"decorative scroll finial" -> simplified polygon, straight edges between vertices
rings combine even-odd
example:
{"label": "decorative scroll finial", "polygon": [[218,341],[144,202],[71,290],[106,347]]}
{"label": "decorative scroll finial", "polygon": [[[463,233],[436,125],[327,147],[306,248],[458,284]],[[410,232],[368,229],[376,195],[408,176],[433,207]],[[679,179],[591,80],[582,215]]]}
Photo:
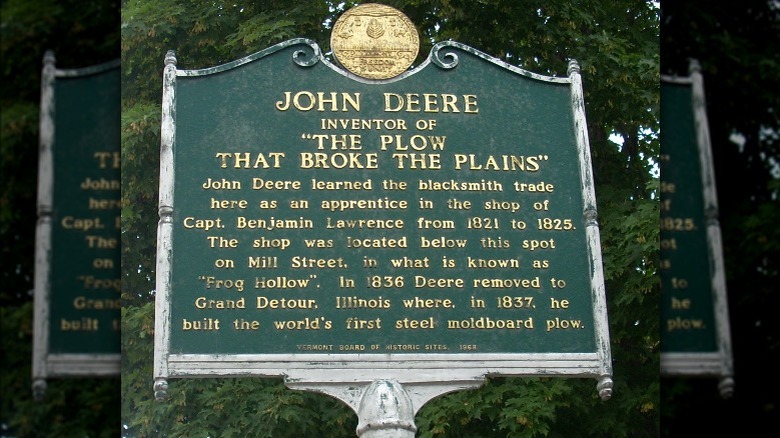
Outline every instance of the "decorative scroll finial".
{"label": "decorative scroll finial", "polygon": [[[447,42],[437,43],[432,49],[431,54],[431,61],[437,66],[441,68],[447,69],[451,69],[457,66],[459,62],[459,58],[455,52],[442,50],[446,47],[448,47]],[[444,60],[448,59],[449,61]]]}
{"label": "decorative scroll finial", "polygon": [[311,50],[306,49],[298,50],[294,51],[293,56],[293,61],[298,65],[304,67],[310,67],[316,64],[320,60],[321,56],[320,49],[318,45],[311,41],[305,40],[301,40],[301,42],[306,43]]}

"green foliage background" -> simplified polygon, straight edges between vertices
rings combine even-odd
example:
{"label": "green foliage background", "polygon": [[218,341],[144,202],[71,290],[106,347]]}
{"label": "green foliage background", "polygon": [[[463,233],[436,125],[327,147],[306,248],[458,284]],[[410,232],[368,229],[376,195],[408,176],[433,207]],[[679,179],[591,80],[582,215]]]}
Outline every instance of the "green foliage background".
{"label": "green foliage background", "polygon": [[[653,158],[658,156],[659,9],[644,1],[619,2],[596,0],[566,2],[526,1],[405,0],[383,2],[404,12],[418,27],[421,38],[420,63],[434,43],[450,38],[534,72],[564,77],[569,57],[581,64],[598,202],[608,299],[615,386],[613,399],[600,401],[593,380],[552,378],[495,378],[479,389],[445,395],[425,404],[416,418],[420,437],[657,436],[659,432],[658,341],[659,283],[656,276],[658,240],[658,180]],[[221,2],[128,0],[122,6],[123,111],[122,125],[123,239],[123,381],[122,417],[130,436],[306,436],[354,437],[357,418],[343,403],[325,396],[288,390],[277,379],[171,379],[167,403],[153,401],[152,380],[155,248],[157,217],[157,170],[159,166],[161,77],[165,52],[175,49],[180,69],[205,68],[232,61],[293,37],[309,37],[329,52],[329,25],[354,2],[339,3],[317,0],[287,1]],[[624,140],[621,146],[609,138],[618,133]]]}

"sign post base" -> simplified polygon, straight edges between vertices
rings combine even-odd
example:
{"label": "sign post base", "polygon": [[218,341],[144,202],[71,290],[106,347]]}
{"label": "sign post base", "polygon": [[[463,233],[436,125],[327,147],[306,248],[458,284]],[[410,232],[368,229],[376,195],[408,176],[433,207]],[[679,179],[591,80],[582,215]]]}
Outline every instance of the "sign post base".
{"label": "sign post base", "polygon": [[402,384],[397,380],[391,378],[349,383],[339,382],[292,381],[288,378],[285,384],[291,389],[311,391],[329,395],[346,403],[358,416],[357,436],[361,438],[414,438],[417,429],[414,420],[415,415],[424,404],[437,396],[460,390],[477,388],[484,384],[484,379],[450,381],[408,382]]}
{"label": "sign post base", "polygon": [[413,438],[417,429],[414,422],[415,411],[411,398],[404,387],[398,382],[393,380],[378,380],[371,383],[363,394],[358,411],[359,422],[356,431],[358,437],[365,438],[406,437]]}

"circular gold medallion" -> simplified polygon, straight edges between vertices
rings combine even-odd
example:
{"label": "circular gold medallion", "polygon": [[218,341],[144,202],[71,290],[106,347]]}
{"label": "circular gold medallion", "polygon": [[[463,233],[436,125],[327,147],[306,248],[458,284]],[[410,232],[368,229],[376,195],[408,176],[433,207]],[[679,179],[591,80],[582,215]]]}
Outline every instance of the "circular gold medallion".
{"label": "circular gold medallion", "polygon": [[336,58],[347,70],[361,77],[372,79],[386,79],[394,77],[406,71],[414,61],[419,51],[419,37],[415,26],[403,13],[389,6],[372,3],[367,3],[350,8],[340,16],[334,25],[331,35],[331,47]]}

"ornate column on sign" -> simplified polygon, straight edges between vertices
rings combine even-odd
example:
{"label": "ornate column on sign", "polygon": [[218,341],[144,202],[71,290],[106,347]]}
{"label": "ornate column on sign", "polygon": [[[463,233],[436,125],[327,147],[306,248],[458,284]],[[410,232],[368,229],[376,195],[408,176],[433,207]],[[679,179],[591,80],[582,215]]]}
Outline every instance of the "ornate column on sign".
{"label": "ornate column on sign", "polygon": [[[173,211],[173,185],[174,181],[173,152],[175,141],[174,117],[175,99],[174,93],[176,76],[176,61],[175,52],[171,50],[166,53],[165,60],[161,128],[161,140],[160,183],[158,213],[159,217],[158,228],[158,251],[162,248],[165,254],[169,254],[172,246]],[[154,360],[155,375],[154,390],[156,399],[161,400],[166,397],[168,385],[166,379],[157,376],[168,376],[167,359],[158,349],[169,342],[168,336],[170,320],[168,312],[161,309],[168,309],[163,305],[169,298],[171,285],[169,275],[171,262],[170,257],[158,257],[156,263],[156,280],[157,288],[155,296],[155,316],[157,327],[163,327],[163,330],[155,330],[155,344],[156,348]]]}

